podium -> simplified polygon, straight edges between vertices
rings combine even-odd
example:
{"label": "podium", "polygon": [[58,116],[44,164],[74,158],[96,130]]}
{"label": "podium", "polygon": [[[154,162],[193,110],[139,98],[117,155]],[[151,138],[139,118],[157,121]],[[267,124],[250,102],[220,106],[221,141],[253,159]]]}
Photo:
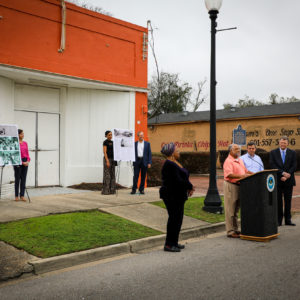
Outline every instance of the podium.
{"label": "podium", "polygon": [[265,242],[278,237],[278,226],[277,203],[277,169],[271,169],[258,172],[240,180],[240,192],[241,214],[241,233],[240,238],[243,239],[257,241],[263,241]]}

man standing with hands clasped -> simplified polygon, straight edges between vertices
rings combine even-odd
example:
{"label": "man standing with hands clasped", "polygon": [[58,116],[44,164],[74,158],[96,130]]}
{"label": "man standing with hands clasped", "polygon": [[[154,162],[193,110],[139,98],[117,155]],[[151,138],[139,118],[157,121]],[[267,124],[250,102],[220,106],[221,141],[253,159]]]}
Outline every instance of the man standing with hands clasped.
{"label": "man standing with hands clasped", "polygon": [[[277,176],[277,190],[278,212],[278,225],[281,226],[283,217],[284,215],[285,221],[285,225],[295,226],[296,224],[292,223],[291,218],[291,203],[293,190],[293,186],[296,186],[295,181],[294,172],[296,171],[297,163],[296,156],[296,152],[288,148],[288,139],[286,136],[282,136],[279,141],[279,148],[275,149],[270,152],[270,166],[274,169],[278,169]],[[284,196],[284,212],[283,209],[283,205],[282,196]]]}
{"label": "man standing with hands clasped", "polygon": [[144,188],[147,169],[151,167],[152,161],[152,155],[151,150],[150,143],[146,141],[144,141],[144,133],[142,132],[137,132],[138,140],[135,144],[135,162],[133,163],[134,169],[133,185],[132,189],[131,194],[136,194],[137,186],[139,175],[141,172],[141,180],[139,188],[140,194],[144,194]]}

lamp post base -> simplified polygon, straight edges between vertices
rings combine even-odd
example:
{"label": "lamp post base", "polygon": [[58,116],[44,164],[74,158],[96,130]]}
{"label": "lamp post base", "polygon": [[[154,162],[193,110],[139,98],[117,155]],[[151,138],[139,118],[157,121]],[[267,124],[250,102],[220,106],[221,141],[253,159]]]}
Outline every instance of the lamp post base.
{"label": "lamp post base", "polygon": [[223,214],[223,207],[221,206],[205,206],[204,205],[203,210],[210,213],[219,214]]}
{"label": "lamp post base", "polygon": [[223,213],[222,201],[217,190],[214,191],[208,190],[208,192],[204,201],[204,203],[203,210],[210,213],[221,214]]}

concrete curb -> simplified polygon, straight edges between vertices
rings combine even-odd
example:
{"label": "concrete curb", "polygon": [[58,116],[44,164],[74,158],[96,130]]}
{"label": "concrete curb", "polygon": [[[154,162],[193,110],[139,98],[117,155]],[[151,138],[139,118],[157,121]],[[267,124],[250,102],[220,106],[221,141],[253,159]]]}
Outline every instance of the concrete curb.
{"label": "concrete curb", "polygon": [[[163,246],[165,239],[165,234],[153,236],[137,240],[130,241],[125,243],[118,244],[82,251],[49,258],[30,261],[29,264],[33,266],[33,273],[38,275],[44,273],[78,265],[107,258],[114,257],[131,253],[136,253],[140,251],[153,248],[159,246]],[[185,240],[223,231],[225,230],[225,222],[210,225],[188,229],[182,231],[180,235],[180,240]]]}
{"label": "concrete curb", "polygon": [[33,270],[34,274],[40,274],[77,265],[89,262],[120,255],[130,253],[130,248],[128,243],[123,243],[121,244],[117,244],[99,248],[82,251],[49,258],[30,261],[29,264],[33,265]]}
{"label": "concrete curb", "polygon": [[180,235],[180,239],[182,240],[186,240],[191,238],[195,238],[208,235],[209,234],[218,233],[216,232],[221,232],[225,231],[225,222],[221,222],[221,223],[214,224],[200,227],[184,230],[181,231]]}

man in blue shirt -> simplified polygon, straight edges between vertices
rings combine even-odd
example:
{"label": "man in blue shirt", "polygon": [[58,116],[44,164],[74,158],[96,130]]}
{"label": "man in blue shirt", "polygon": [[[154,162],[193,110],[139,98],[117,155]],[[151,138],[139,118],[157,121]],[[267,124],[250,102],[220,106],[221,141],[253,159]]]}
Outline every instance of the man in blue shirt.
{"label": "man in blue shirt", "polygon": [[242,156],[241,157],[241,158],[243,161],[246,168],[250,171],[254,173],[264,170],[264,166],[262,161],[260,157],[259,156],[255,154],[256,148],[256,146],[254,142],[249,142],[247,145],[247,153]]}

